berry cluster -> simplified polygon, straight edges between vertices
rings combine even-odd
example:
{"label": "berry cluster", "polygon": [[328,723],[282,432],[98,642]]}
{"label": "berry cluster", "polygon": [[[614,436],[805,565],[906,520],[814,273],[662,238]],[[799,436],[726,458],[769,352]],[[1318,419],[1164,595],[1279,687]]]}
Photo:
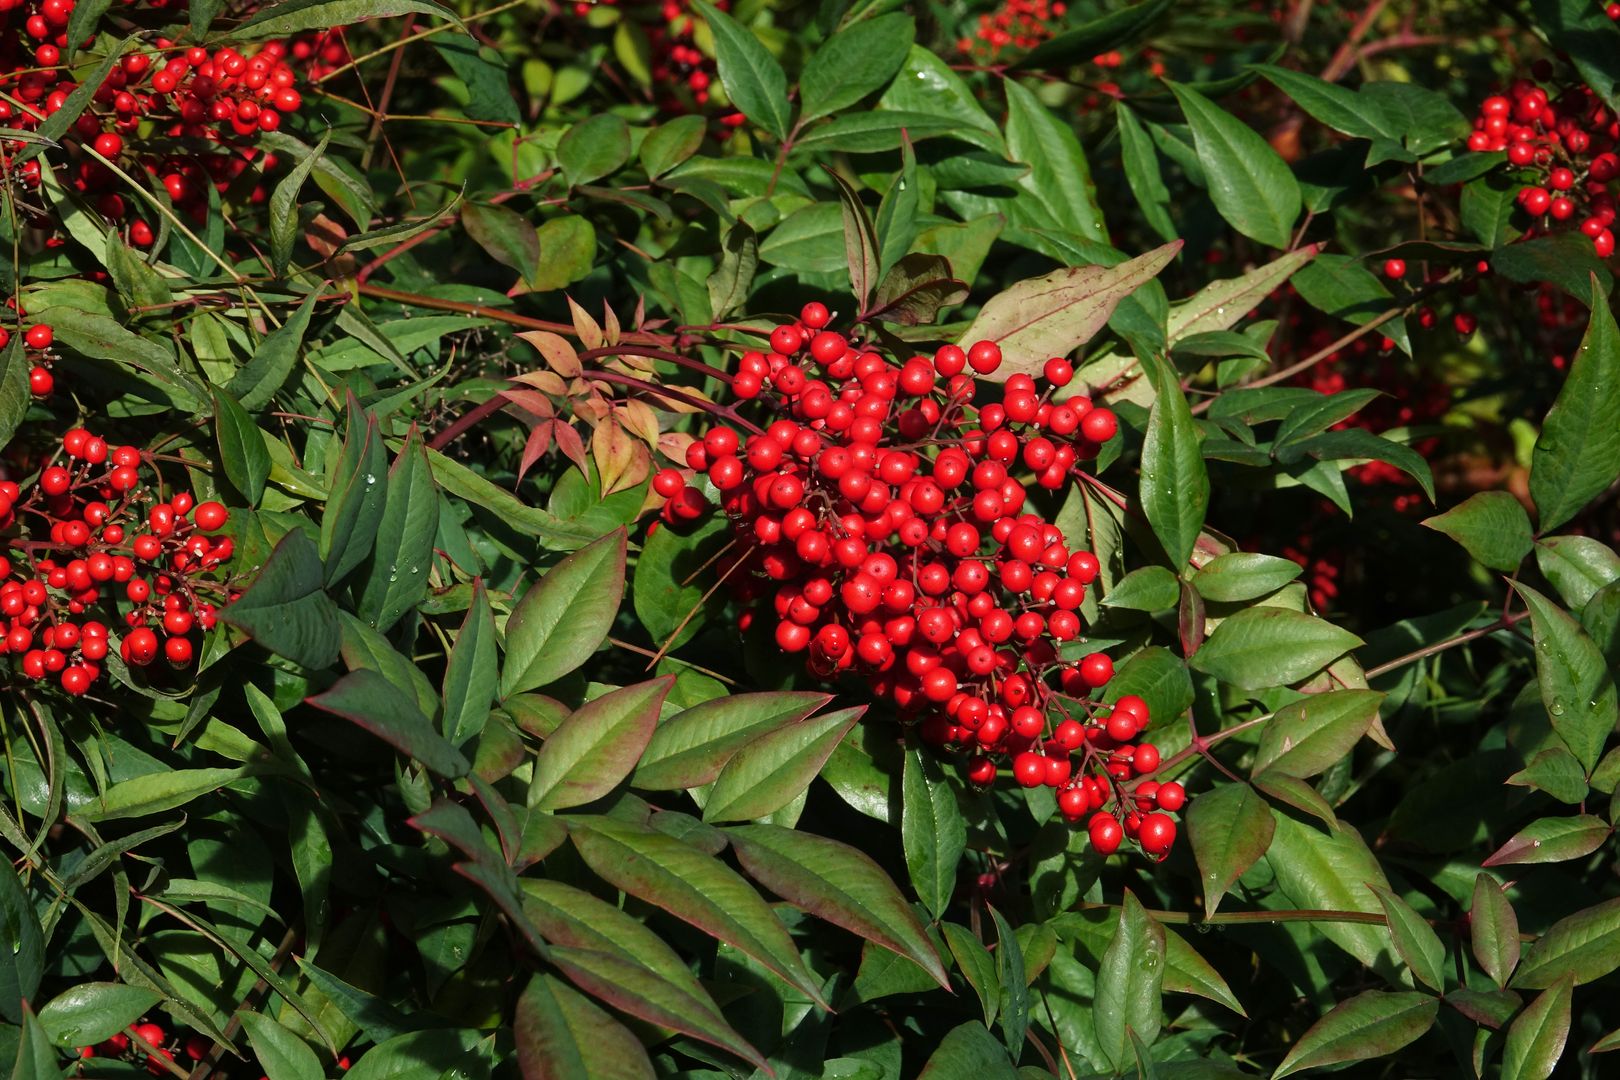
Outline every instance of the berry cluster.
{"label": "berry cluster", "polygon": [[[1126,784],[1159,768],[1158,748],[1137,741],[1152,719],[1143,699],[1128,694],[1108,707],[1090,699],[1113,678],[1113,664],[1103,652],[1065,662],[1058,648],[1081,634],[1080,608],[1100,569],[1093,553],[1070,550],[1061,531],[1031,508],[1030,488],[1062,489],[1117,431],[1117,418],[1082,394],[1058,398],[1075,373],[1062,357],[1046,361],[1042,385],[1026,374],[1007,377],[998,399],[975,406],[975,373],[988,376],[1002,364],[1001,350],[992,342],[947,347],[897,364],[827,328],[831,316],[814,302],[770,335],[771,352],[746,352],[730,385],[735,398],[771,406],[778,418],[744,438],[731,426],[715,425],[687,449],[686,466],[711,481],[737,537],[719,572],[775,618],[774,641],[786,653],[805,655],[807,669],[818,677],[861,676],[933,745],[963,754],[968,781],[988,786],[1006,760],[1018,785],[1056,789],[1059,809],[1072,824],[1087,820],[1091,842],[1101,853],[1115,852],[1127,836],[1155,858],[1170,851],[1185,793],[1178,784]],[[705,497],[679,469],[666,469],[654,478],[667,524],[693,520],[708,508]]]}
{"label": "berry cluster", "polygon": [[[129,1030],[153,1049],[149,1051],[124,1032],[120,1032],[97,1044],[79,1047],[80,1061],[97,1058],[124,1059],[137,1062],[144,1058],[147,1071],[156,1076],[172,1075],[177,1051],[191,1062],[200,1062],[208,1058],[214,1046],[213,1040],[194,1032],[182,1039],[172,1036],[160,1025],[149,1020],[132,1025]],[[340,1071],[346,1071],[352,1066],[349,1056],[341,1056],[336,1064]]]}
{"label": "berry cluster", "polygon": [[84,695],[102,672],[102,663],[114,642],[109,627],[122,624],[126,632],[116,644],[124,663],[144,668],[160,656],[177,669],[191,664],[195,653],[193,634],[213,627],[218,607],[208,598],[223,599],[222,571],[234,548],[230,537],[213,537],[228,522],[228,512],[219,502],[198,502],[187,492],[161,498],[141,475],[151,467],[151,459],[134,446],[111,446],[101,437],[76,427],[61,439],[61,453],[44,462],[33,485],[24,490],[12,481],[0,481],[0,530],[22,534],[7,541],[8,556],[0,554],[0,656],[11,655],[21,676],[38,681],[53,676],[69,694]]}
{"label": "berry cluster", "polygon": [[[54,341],[54,329],[50,324],[36,323],[23,331],[23,343],[30,355],[29,390],[35,398],[44,398],[50,395],[55,385],[50,366],[52,358],[51,347]],[[0,350],[7,348],[11,340],[11,332],[0,327]]]}
{"label": "berry cluster", "polygon": [[[151,224],[132,215],[132,205],[121,190],[124,182],[108,165],[149,174],[174,204],[197,217],[206,212],[210,184],[224,192],[260,155],[253,143],[262,132],[278,130],[284,116],[303,105],[285,43],[272,40],[249,55],[225,45],[211,51],[201,46],[182,47],[165,38],[157,38],[154,51],[131,52],[116,63],[70,131],[81,149],[64,181],[86,197],[112,225],[126,226],[129,243],[148,248],[155,239]],[[34,0],[7,13],[22,29],[0,42],[0,124],[27,132],[64,107],[77,85],[66,63],[66,27],[73,8],[72,0]],[[35,156],[15,169],[24,185],[39,185],[41,159]],[[156,151],[153,136],[187,140],[187,152]],[[8,170],[19,144],[0,142],[0,153]],[[266,196],[258,185],[250,194],[258,201]],[[196,152],[211,145],[219,152]]]}
{"label": "berry cluster", "polygon": [[1531,181],[1517,196],[1518,205],[1544,230],[1570,225],[1591,239],[1597,256],[1607,258],[1615,252],[1613,226],[1616,214],[1614,183],[1620,176],[1620,120],[1587,85],[1572,86],[1553,97],[1535,80],[1518,80],[1505,95],[1490,96],[1482,103],[1467,145],[1474,151],[1506,152],[1509,163],[1527,172]]}
{"label": "berry cluster", "polygon": [[1006,52],[1025,53],[1056,35],[1059,22],[1067,13],[1067,5],[1061,0],[1007,0],[994,11],[978,14],[972,37],[960,39],[957,46],[960,52],[986,62],[998,59]]}

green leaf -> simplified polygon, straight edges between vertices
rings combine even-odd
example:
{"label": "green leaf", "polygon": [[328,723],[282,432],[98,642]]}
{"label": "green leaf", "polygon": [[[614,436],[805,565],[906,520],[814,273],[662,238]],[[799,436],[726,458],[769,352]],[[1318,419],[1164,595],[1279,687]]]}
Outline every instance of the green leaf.
{"label": "green leaf", "polygon": [[469,202],[462,207],[460,220],[465,232],[495,261],[515,271],[527,282],[536,277],[540,269],[541,251],[538,232],[526,217],[504,206]]}
{"label": "green leaf", "polygon": [[1507,492],[1488,491],[1475,493],[1462,503],[1445,513],[1426,519],[1422,524],[1445,534],[1461,544],[1472,557],[1487,567],[1505,572],[1514,572],[1531,549],[1533,540],[1530,520],[1517,498]]}
{"label": "green leaf", "polygon": [[385,482],[386,453],[376,416],[362,408],[351,392],[346,404],[347,424],[345,440],[333,474],[332,485],[321,519],[320,553],[325,566],[324,583],[330,588],[343,580],[371,554],[388,498],[388,486]]}
{"label": "green leaf", "polygon": [[1243,689],[1253,690],[1296,683],[1303,680],[1362,643],[1358,637],[1319,618],[1281,608],[1260,607],[1245,609],[1223,620],[1190,661],[1191,667]]}
{"label": "green leaf", "polygon": [[879,109],[920,113],[950,121],[953,126],[952,136],[1001,157],[1006,149],[998,127],[981,106],[973,91],[958,73],[952,70],[948,61],[923,46],[914,45],[899,73],[879,102]]}
{"label": "green leaf", "polygon": [[707,125],[705,118],[698,115],[688,115],[675,118],[657,126],[644,137],[639,150],[639,159],[650,180],[656,179],[691,157],[700,148]]}
{"label": "green leaf", "polygon": [[655,730],[663,701],[675,683],[672,675],[606,693],[584,704],[552,732],[536,756],[528,800],[530,806],[551,810],[583,805],[607,794],[629,775]]}
{"label": "green leaf", "polygon": [[86,820],[95,822],[147,816],[179,807],[216,791],[249,775],[249,770],[242,768],[191,768],[144,774],[112,784],[97,800],[81,808],[77,813]]}
{"label": "green leaf", "polygon": [[918,964],[944,988],[950,987],[945,970],[920,921],[885,872],[869,857],[856,848],[832,839],[774,825],[758,824],[726,828],[740,865],[750,876],[793,905]]}
{"label": "green leaf", "polygon": [[1157,153],[1150,138],[1133,111],[1123,103],[1116,105],[1123,166],[1127,181],[1146,222],[1163,240],[1170,241],[1177,238],[1177,231],[1169,213],[1170,193],[1164,182]]}
{"label": "green leaf", "polygon": [[[722,243],[720,264],[707,282],[711,312],[716,319],[723,319],[731,313],[745,308],[759,262],[759,244],[756,232],[740,219],[726,230]],[[672,543],[679,544],[690,538],[678,537]],[[672,530],[660,530],[656,535]]]}
{"label": "green leaf", "polygon": [[846,733],[853,727],[866,708],[861,706],[790,723],[755,738],[738,749],[722,768],[704,804],[703,819],[709,822],[747,820],[765,817],[785,807],[806,790]]}
{"label": "green leaf", "polygon": [[1099,965],[1094,1003],[1094,1023],[1099,1047],[1116,1072],[1124,1070],[1133,1059],[1128,1032],[1134,1032],[1150,1045],[1158,1037],[1161,1021],[1161,992],[1165,961],[1166,940],[1164,928],[1148,915],[1130,890],[1126,889],[1116,928]]}
{"label": "green leaf", "polygon": [[150,988],[110,982],[86,982],[68,989],[38,1010],[38,1020],[52,1044],[60,1048],[75,1048],[103,1041],[134,1023],[162,999],[162,995]]}
{"label": "green leaf", "polygon": [[791,119],[786,77],[780,65],[753,33],[731,17],[702,0],[694,0],[694,6],[704,19],[713,35],[719,77],[728,97],[748,118],[758,124],[780,141],[787,141]]}
{"label": "green leaf", "polygon": [[1003,1047],[983,1025],[972,1020],[952,1030],[943,1037],[917,1076],[917,1080],[1018,1080],[1017,1074]]}
{"label": "green leaf", "polygon": [[270,472],[271,462],[263,434],[243,407],[225,391],[215,387],[213,393],[215,431],[221,462],[226,478],[244,497],[249,506],[257,505]]}
{"label": "green leaf", "polygon": [[437,731],[412,698],[379,673],[369,669],[360,669],[345,675],[323,693],[306,699],[308,704],[350,720],[441,776],[456,778],[466,775],[470,768],[467,759]]}
{"label": "green leaf", "polygon": [[1016,1060],[1020,1056],[1027,1037],[1029,1013],[1028,986],[1030,980],[1020,941],[1003,915],[994,906],[989,909],[997,930],[997,948],[995,956],[995,969],[1001,989],[1000,1011],[1003,1042],[1011,1059]]}
{"label": "green leaf", "polygon": [[1000,991],[995,962],[989,952],[969,930],[954,923],[944,922],[940,927],[961,974],[979,997],[986,1025],[992,1023],[999,1009]]}
{"label": "green leaf", "polygon": [[1260,134],[1189,86],[1168,82],[1192,129],[1198,159],[1205,170],[1210,196],[1224,219],[1243,235],[1274,248],[1287,248],[1302,205],[1299,185],[1283,160]]}
{"label": "green leaf", "polygon": [[22,1024],[13,1073],[12,1080],[61,1080],[63,1074],[55,1052],[39,1019],[22,1004],[19,1018]]}
{"label": "green leaf", "polygon": [[1204,565],[1192,578],[1192,585],[1207,602],[1241,602],[1268,595],[1297,578],[1304,568],[1289,559],[1253,553],[1233,552],[1217,557]]}
{"label": "green leaf", "polygon": [[587,184],[615,172],[629,160],[631,145],[629,127],[622,118],[610,112],[599,112],[569,127],[558,142],[557,160],[570,187]]}
{"label": "green leaf", "polygon": [[291,529],[278,543],[255,580],[240,597],[221,612],[220,618],[249,634],[260,645],[312,671],[327,668],[338,658],[342,633],[337,606],[322,588],[322,567],[316,546],[300,528]]}
{"label": "green leaf", "polygon": [[[1398,304],[1381,279],[1361,261],[1350,256],[1323,254],[1293,278],[1293,284],[1306,302],[1324,313],[1360,326],[1384,315]],[[1382,324],[1383,331],[1404,353],[1411,354],[1411,344],[1404,320],[1399,316]]]}
{"label": "green leaf", "polygon": [[324,1075],[324,1070],[314,1052],[304,1040],[267,1016],[250,1010],[242,1010],[237,1014],[248,1036],[259,1065],[269,1080],[308,1080]]}
{"label": "green leaf", "polygon": [[1508,282],[1519,284],[1549,283],[1585,303],[1591,296],[1590,287],[1594,277],[1603,295],[1607,296],[1613,288],[1614,278],[1606,263],[1596,257],[1592,246],[1578,230],[1562,230],[1514,240],[1493,252],[1490,260],[1492,271]]}
{"label": "green leaf", "polygon": [[1489,874],[1479,873],[1476,878],[1469,918],[1472,951],[1483,971],[1500,987],[1505,987],[1520,959],[1521,947],[1517,917],[1501,886]]}
{"label": "green leaf", "polygon": [[627,533],[622,527],[563,559],[523,595],[505,624],[505,657],[500,690],[503,699],[553,682],[584,664],[606,637],[617,613],[624,592]]}
{"label": "green leaf", "polygon": [[1157,391],[1149,415],[1142,450],[1139,496],[1144,514],[1178,574],[1185,570],[1202,529],[1210,497],[1210,482],[1201,449],[1199,433],[1178,382],[1169,364],[1154,357],[1146,361]]}
{"label": "green leaf", "polygon": [[814,52],[806,64],[800,78],[800,125],[852,106],[890,82],[909,52],[916,35],[914,22],[908,14],[892,13],[861,21],[834,34]]}
{"label": "green leaf", "polygon": [[770,907],[746,881],[715,858],[682,841],[645,826],[606,817],[569,817],[570,837],[583,860],[599,876],[621,890],[661,909],[740,950],[805,993],[813,1001],[824,1006],[817,981],[800,960],[797,948]]}
{"label": "green leaf", "polygon": [[1432,473],[1426,461],[1410,447],[1360,428],[1348,428],[1321,434],[1289,447],[1288,459],[1296,460],[1307,456],[1323,461],[1381,461],[1399,468],[1415,480],[1429,499],[1433,501],[1434,491]]}
{"label": "green leaf", "polygon": [[374,627],[385,632],[426,596],[440,514],[439,498],[419,431],[413,425],[387,476],[386,503],[376,531],[374,545],[362,577],[356,611]]}
{"label": "green leaf", "polygon": [[1547,817],[1538,819],[1523,828],[1482,862],[1482,866],[1561,862],[1584,857],[1601,847],[1613,832],[1613,828],[1602,819],[1590,814],[1581,814],[1568,817]]}
{"label": "green leaf", "polygon": [[453,1069],[461,1076],[477,1076],[477,1032],[449,1027],[436,1027],[395,1036],[366,1051],[348,1072],[344,1073],[345,1080],[404,1080],[431,1072],[438,1078]]}
{"label": "green leaf", "polygon": [[293,315],[280,327],[264,338],[249,363],[238,370],[227,386],[228,391],[238,399],[245,410],[256,411],[268,404],[285,382],[296,364],[319,290],[312,290],[305,298]]}
{"label": "green leaf", "polygon": [[35,995],[42,979],[45,965],[43,932],[36,909],[9,861],[0,871],[0,921],[9,937],[11,951],[9,961],[0,965],[0,1015],[14,1024],[23,1021],[26,1002]]}
{"label": "green leaf", "polygon": [[[837,173],[828,172],[838,190],[845,261],[851,284],[851,291],[861,311],[866,309],[872,290],[876,287],[881,268],[880,250],[872,220],[854,188]],[[770,239],[777,240],[779,229]]]}
{"label": "green leaf", "polygon": [[1537,563],[1543,574],[1551,581],[1571,610],[1581,610],[1599,590],[1620,579],[1620,558],[1609,546],[1589,537],[1569,535],[1549,537],[1536,542]]}
{"label": "green leaf", "polygon": [[1532,1001],[1508,1028],[1503,1049],[1502,1080],[1547,1080],[1558,1064],[1569,1036],[1572,1018],[1573,976],[1566,975]]}
{"label": "green leaf", "polygon": [[1526,767],[1508,778],[1506,783],[1542,791],[1562,802],[1573,805],[1583,802],[1589,794],[1589,787],[1585,771],[1572,754],[1560,744],[1539,752]]}
{"label": "green leaf", "polygon": [[1043,70],[1053,68],[1066,68],[1091,61],[1097,56],[1138,40],[1153,23],[1172,6],[1173,0],[1145,0],[1063,31],[1037,46],[1012,66],[1016,70]]}
{"label": "green leaf", "polygon": [[450,742],[458,747],[481,732],[487,722],[492,702],[498,689],[499,667],[496,630],[487,592],[480,578],[473,583],[473,597],[466,616],[450,650],[446,666],[442,694],[445,733]]}
{"label": "green leaf", "polygon": [[297,200],[303,185],[329,145],[330,131],[323,134],[314,151],[298,162],[276,186],[269,199],[269,229],[272,270],[277,278],[284,278],[291,261],[299,223],[297,208]]}
{"label": "green leaf", "polygon": [[540,257],[536,268],[528,279],[528,285],[535,293],[565,288],[589,276],[593,268],[597,245],[597,233],[589,219],[579,215],[567,214],[544,222],[534,231]]}
{"label": "green leaf", "polygon": [[[1053,115],[1030,90],[1011,78],[1002,82],[1007,101],[1006,146],[1007,160],[1029,165],[1029,172],[1015,183],[1020,192],[1019,205],[1039,207],[1052,228],[1096,243],[1106,243],[1108,239],[1085,154],[1072,126]],[[1076,343],[1051,354],[1064,356]]]}
{"label": "green leaf", "polygon": [[910,140],[902,142],[900,153],[901,164],[883,195],[875,221],[875,228],[879,241],[879,266],[885,274],[911,250],[919,230],[919,185],[915,152]]}
{"label": "green leaf", "polygon": [[1376,719],[1384,694],[1368,690],[1341,690],[1327,693],[1310,695],[1279,709],[1264,727],[1252,770],[1253,776],[1268,771],[1304,778],[1316,775],[1345,758]]}
{"label": "green leaf", "polygon": [[1566,974],[1573,974],[1577,985],[1593,981],[1620,967],[1620,899],[1613,899],[1581,911],[1559,921],[1540,937],[1525,956],[1517,972],[1508,985],[1515,989],[1544,989],[1552,986]]}
{"label": "green leaf", "polygon": [[1620,475],[1620,334],[1603,290],[1594,276],[1592,280],[1592,310],[1589,325],[1555,402],[1546,417],[1532,455],[1530,492],[1537,509],[1542,533],[1566,523]]}
{"label": "green leaf", "polygon": [[1186,830],[1203,884],[1206,914],[1214,914],[1225,894],[1237,880],[1265,854],[1272,840],[1276,824],[1271,810],[1248,784],[1230,783],[1215,788],[1192,800],[1186,811]]}
{"label": "green leaf", "polygon": [[1354,137],[1370,139],[1398,137],[1401,133],[1392,127],[1376,100],[1338,85],[1305,73],[1268,64],[1254,64],[1250,68],[1259,72],[1315,119],[1340,132]]}
{"label": "green leaf", "polygon": [[30,364],[23,349],[23,334],[12,334],[10,342],[0,355],[0,446],[7,446],[23,421],[32,400],[29,382]]}
{"label": "green leaf", "polygon": [[1166,958],[1163,985],[1163,991],[1195,995],[1220,1004],[1240,1016],[1247,1016],[1242,1006],[1223,977],[1189,944],[1174,932],[1166,928]]}
{"label": "green leaf", "polygon": [[781,727],[801,721],[831,700],[830,695],[806,692],[733,694],[708,701],[687,709],[659,725],[645,751],[633,777],[633,786],[649,790],[678,790],[711,784],[738,749]]}
{"label": "green leaf", "polygon": [[447,63],[466,88],[468,102],[464,111],[469,118],[517,126],[522,120],[512,92],[506,62],[494,47],[482,44],[470,35],[455,35],[441,34],[433,40],[434,49]]}
{"label": "green leaf", "polygon": [[871,153],[898,149],[902,141],[902,131],[913,143],[943,136],[960,136],[958,124],[933,114],[892,109],[853,112],[810,127],[804,131],[794,145],[795,151],[838,149],[853,153]]}
{"label": "green leaf", "polygon": [[1179,240],[1112,267],[1093,265],[1066,269],[1019,282],[986,301],[971,326],[957,340],[964,349],[981,339],[996,342],[1003,352],[1003,364],[990,378],[1000,382],[1014,374],[1037,374],[1049,357],[1067,355],[1089,340],[1106,325],[1119,302],[1152,279],[1176,256],[1182,246]]}
{"label": "green leaf", "polygon": [[1443,991],[1445,948],[1434,929],[1404,900],[1388,888],[1370,886],[1382,905],[1396,951],[1406,963],[1418,980],[1437,991]]}
{"label": "green leaf", "polygon": [[1620,698],[1605,659],[1593,641],[1570,615],[1536,590],[1517,582],[1513,585],[1530,611],[1540,693],[1554,730],[1588,771],[1596,765],[1605,741],[1620,720]]}
{"label": "green leaf", "polygon": [[864,317],[911,326],[929,325],[935,322],[941,309],[959,304],[968,298],[969,289],[965,282],[954,277],[951,261],[942,255],[916,252],[900,257],[885,274]]}
{"label": "green leaf", "polygon": [[[1336,826],[1326,833],[1299,823],[1288,815],[1275,814],[1275,832],[1266,856],[1281,894],[1289,906],[1306,909],[1357,911],[1382,915],[1382,910],[1367,885],[1389,886],[1386,877],[1360,835],[1348,826]],[[1393,981],[1399,977],[1390,938],[1383,926],[1347,923],[1325,922],[1314,925],[1314,930],[1369,967]]]}
{"label": "green leaf", "polygon": [[654,1070],[644,1047],[634,1034],[586,998],[547,974],[535,975],[517,1002],[513,1021],[518,1061],[524,1075],[562,1080],[590,1080],[622,1077],[626,1080],[653,1080]]}
{"label": "green leaf", "polygon": [[388,18],[413,13],[432,15],[446,20],[465,33],[465,28],[456,14],[439,4],[421,0],[286,0],[262,10],[231,30],[231,38],[239,40],[289,37],[301,32],[355,24],[372,19]]}
{"label": "green leaf", "polygon": [[1605,101],[1611,110],[1620,110],[1620,72],[1616,71],[1614,60],[1620,39],[1613,20],[1608,16],[1605,5],[1587,5],[1578,0],[1534,0],[1532,10],[1537,28],[1546,32],[1559,56],[1572,62],[1584,82]]}
{"label": "green leaf", "polygon": [[[1321,247],[1313,244],[1285,254],[1238,277],[1217,280],[1204,287],[1188,299],[1172,306],[1167,323],[1168,338],[1172,344],[1197,334],[1228,330],[1250,314],[1275,290],[1318,256]],[[1211,410],[1211,418],[1222,415],[1218,407],[1232,395],[1224,395]]]}
{"label": "green leaf", "polygon": [[1161,566],[1145,566],[1129,572],[1104,594],[1099,602],[1101,606],[1148,612],[1162,611],[1175,607],[1180,598],[1180,584],[1175,574]]}
{"label": "green leaf", "polygon": [[1390,1055],[1418,1039],[1433,1026],[1438,1012],[1439,1000],[1422,993],[1367,990],[1341,1002],[1301,1035],[1272,1075],[1274,1080],[1305,1069]]}
{"label": "green leaf", "polygon": [[966,846],[966,825],[950,783],[943,775],[934,756],[913,747],[907,751],[903,765],[901,838],[910,880],[923,904],[936,919],[941,917],[954,895],[958,868]]}

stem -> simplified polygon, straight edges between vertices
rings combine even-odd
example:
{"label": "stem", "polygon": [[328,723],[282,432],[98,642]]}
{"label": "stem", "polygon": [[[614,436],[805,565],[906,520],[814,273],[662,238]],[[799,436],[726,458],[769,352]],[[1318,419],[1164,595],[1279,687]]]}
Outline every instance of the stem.
{"label": "stem", "polygon": [[[359,294],[422,308],[455,312],[494,320],[527,329],[547,331],[564,335],[575,335],[574,325],[539,319],[484,305],[451,300],[393,289],[368,283],[356,285]],[[623,335],[621,341],[656,346],[670,345],[673,340],[667,336],[632,331]]]}
{"label": "stem", "polygon": [[1487,626],[1426,646],[1365,671],[1365,677],[1370,680],[1414,662],[1514,626],[1529,616],[1530,612],[1526,611],[1506,614]]}

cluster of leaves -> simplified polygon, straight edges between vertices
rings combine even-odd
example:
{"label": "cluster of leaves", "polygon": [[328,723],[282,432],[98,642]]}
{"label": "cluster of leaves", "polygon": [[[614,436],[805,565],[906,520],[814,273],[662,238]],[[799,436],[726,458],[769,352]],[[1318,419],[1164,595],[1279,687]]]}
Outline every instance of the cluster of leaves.
{"label": "cluster of leaves", "polygon": [[[1620,781],[1620,557],[1612,547],[1620,458],[1620,353],[1611,272],[1578,237],[1527,235],[1504,156],[1464,150],[1476,101],[1538,58],[1620,108],[1620,32],[1590,0],[1379,5],[1357,22],[1337,3],[1276,4],[1278,17],[1208,4],[1074,2],[1039,46],[994,68],[961,62],[954,43],[977,9],[879,1],[691,6],[692,35],[741,125],[664,112],[630,19],[505,4],[452,10],[424,0],[291,0],[254,14],[197,4],[179,47],[341,29],[352,60],[325,68],[257,160],[268,199],[210,190],[206,211],[176,211],[147,176],[125,177],[160,226],[144,252],[69,193],[44,206],[8,171],[4,284],[55,327],[55,395],[31,399],[20,348],[0,354],[1,474],[27,484],[62,432],[83,420],[149,451],[229,510],[236,596],[183,679],[113,668],[107,688],[78,701],[0,669],[0,833],[13,869],[1,870],[0,1047],[22,1077],[144,1075],[151,1046],[76,1059],[144,1019],[200,1038],[201,1060],[152,1066],[177,1075],[568,1078],[1275,1076],[1383,1056],[1399,1075],[1601,1075],[1620,1017],[1606,996],[1620,968],[1620,901],[1611,874]],[[1122,423],[1085,483],[1031,497],[1101,569],[1073,655],[1107,649],[1119,665],[1105,696],[1147,701],[1164,779],[1187,786],[1186,840],[1165,863],[1096,856],[1044,788],[973,788],[857,681],[815,685],[719,586],[724,523],[659,524],[651,481],[712,417],[737,355],[810,300],[891,356],[988,338],[1003,349],[1002,378],[1064,355]],[[1293,381],[1352,341],[1379,343],[1456,386],[1446,460],[1424,458],[1434,431],[1359,426],[1383,386],[1322,393]],[[79,0],[72,71],[85,87],[22,152],[64,173],[80,163],[73,123],[131,36],[174,16]],[[1300,521],[1325,520],[1366,569],[1365,594],[1329,619],[1282,548],[1328,541]],[[1566,370],[1522,377],[1527,289],[1565,293],[1584,306]],[[1447,507],[1428,519],[1360,513],[1369,462]],[[1422,312],[1475,296],[1478,335],[1442,341]],[[1335,347],[1300,356],[1281,345],[1301,308],[1333,329]],[[1086,66],[1117,52],[1118,80],[1099,98]],[[1391,257],[1425,270],[1397,287],[1379,269]]]}

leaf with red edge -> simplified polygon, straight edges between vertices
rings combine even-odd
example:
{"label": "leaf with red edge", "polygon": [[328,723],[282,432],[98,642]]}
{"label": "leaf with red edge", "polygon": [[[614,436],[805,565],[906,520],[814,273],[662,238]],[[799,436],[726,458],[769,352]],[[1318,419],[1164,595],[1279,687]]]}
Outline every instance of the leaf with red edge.
{"label": "leaf with red edge", "polygon": [[1573,976],[1566,975],[1532,1001],[1508,1028],[1503,1049],[1501,1080],[1546,1080],[1553,1072],[1562,1056],[1570,1031],[1572,1016]]}
{"label": "leaf with red edge", "polygon": [[649,827],[606,817],[570,817],[568,822],[574,846],[594,873],[623,891],[664,910],[745,953],[823,1005],[818,982],[805,967],[790,936],[768,904],[746,880],[717,859],[691,845]]}
{"label": "leaf with red edge", "polygon": [[800,721],[831,700],[831,694],[798,691],[739,694],[716,698],[684,710],[658,726],[637,767],[631,784],[644,790],[676,790],[697,787],[713,782],[730,759],[746,745],[783,726]]}
{"label": "leaf with red edge", "polygon": [[604,1077],[619,1080],[653,1080],[655,1074],[644,1047],[631,1031],[574,989],[548,975],[536,975],[516,1004],[514,1031],[519,1066],[526,1080],[597,1080]]}
{"label": "leaf with red edge", "polygon": [[628,776],[654,733],[663,701],[676,681],[672,675],[612,691],[586,703],[553,731],[536,756],[528,800],[531,806],[552,810],[582,805],[606,795]]}
{"label": "leaf with red edge", "polygon": [[451,743],[438,733],[410,696],[377,672],[369,669],[359,669],[344,676],[323,693],[306,699],[308,704],[352,721],[440,775],[452,778],[463,776],[470,770],[470,763]]}
{"label": "leaf with red edge", "polygon": [[705,822],[749,820],[765,817],[786,806],[806,790],[843,738],[865,711],[864,705],[788,724],[743,746],[724,766],[707,796],[703,816]]}
{"label": "leaf with red edge", "polygon": [[518,478],[520,482],[524,476],[550,448],[553,438],[553,430],[558,421],[546,420],[536,425],[529,434],[519,463]]}
{"label": "leaf with red edge", "polygon": [[1500,865],[1561,862],[1582,857],[1596,850],[1607,840],[1614,829],[1595,815],[1583,814],[1566,817],[1548,817],[1539,819],[1524,827],[1480,864],[1487,867]]}
{"label": "leaf with red edge", "polygon": [[1438,1012],[1438,1000],[1426,994],[1414,992],[1388,992],[1369,990],[1341,1002],[1302,1034],[1273,1074],[1273,1078],[1281,1078],[1304,1069],[1389,1055],[1412,1043],[1432,1027]]}
{"label": "leaf with red edge", "polygon": [[1177,240],[1110,268],[1097,265],[1069,268],[1019,282],[988,300],[958,343],[964,348],[983,339],[999,344],[1004,359],[1000,367],[985,378],[1002,383],[1013,374],[1036,374],[1049,357],[1067,355],[1088,341],[1105,326],[1120,301],[1153,278],[1180,252],[1183,243]]}
{"label": "leaf with red edge", "polygon": [[1480,873],[1477,877],[1468,921],[1473,952],[1482,969],[1499,987],[1505,986],[1519,960],[1521,953],[1517,915],[1497,882],[1488,874]]}
{"label": "leaf with red edge", "polygon": [[752,877],[795,906],[918,963],[944,988],[950,987],[944,967],[920,920],[887,874],[864,852],[838,841],[774,825],[760,824],[725,829],[742,866]]}
{"label": "leaf with red edge", "polygon": [[589,460],[583,439],[573,426],[559,421],[555,426],[553,434],[562,453],[579,468],[582,474],[589,476]]}

